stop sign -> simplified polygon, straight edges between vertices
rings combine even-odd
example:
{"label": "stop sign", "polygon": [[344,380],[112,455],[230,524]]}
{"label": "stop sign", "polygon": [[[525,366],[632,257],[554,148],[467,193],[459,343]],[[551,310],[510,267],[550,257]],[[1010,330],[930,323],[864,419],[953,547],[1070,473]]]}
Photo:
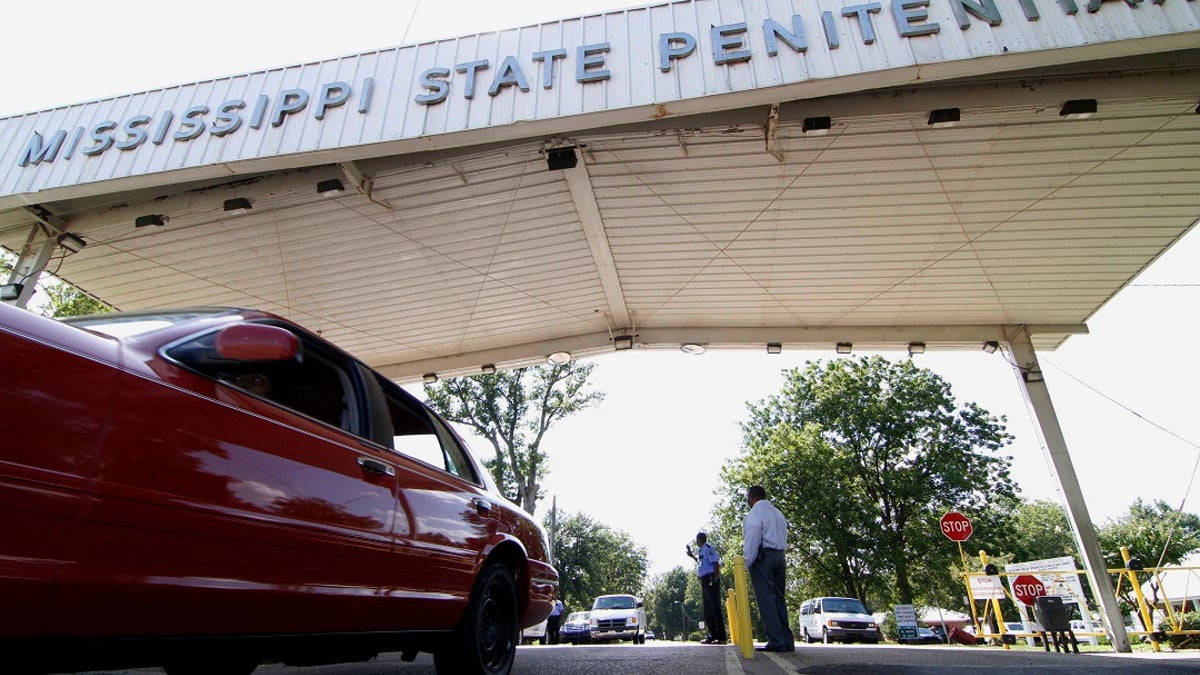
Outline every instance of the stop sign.
{"label": "stop sign", "polygon": [[1030,575],[1021,575],[1012,580],[1012,591],[1017,600],[1027,605],[1033,605],[1037,596],[1049,595],[1045,586],[1037,577]]}
{"label": "stop sign", "polygon": [[970,520],[964,515],[960,513],[951,511],[945,514],[940,521],[941,530],[946,537],[953,541],[960,542],[968,540],[973,532]]}

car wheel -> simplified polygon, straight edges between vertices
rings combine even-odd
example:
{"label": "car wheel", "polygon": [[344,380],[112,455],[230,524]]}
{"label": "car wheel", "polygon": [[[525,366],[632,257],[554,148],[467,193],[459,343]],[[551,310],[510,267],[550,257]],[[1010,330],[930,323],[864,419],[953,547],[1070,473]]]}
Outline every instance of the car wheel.
{"label": "car wheel", "polygon": [[499,563],[492,563],[484,568],[477,581],[464,616],[449,643],[434,655],[435,667],[438,675],[508,675],[513,664],[518,636],[516,591],[509,570]]}
{"label": "car wheel", "polygon": [[812,644],[813,640],[805,627],[802,631],[802,637],[803,641],[807,644]]}
{"label": "car wheel", "polygon": [[832,642],[827,629],[823,627],[822,632],[822,642],[825,644],[831,644]]}

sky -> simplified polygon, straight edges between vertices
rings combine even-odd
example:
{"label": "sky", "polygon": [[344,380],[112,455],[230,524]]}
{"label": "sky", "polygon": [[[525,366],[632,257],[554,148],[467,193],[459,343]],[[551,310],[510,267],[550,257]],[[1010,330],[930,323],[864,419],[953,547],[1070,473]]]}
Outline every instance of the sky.
{"label": "sky", "polygon": [[[89,2],[45,0],[6,5],[0,28],[0,117],[188,82],[342,56],[398,45],[511,27],[637,5],[623,0],[557,0],[550,2],[359,0],[334,16],[314,4],[239,3],[235,8],[160,2],[150,11],[129,11],[109,16]],[[554,496],[561,511],[584,513],[625,532],[649,551],[652,575],[687,563],[683,545],[709,523],[721,467],[741,452],[739,423],[746,419],[746,405],[779,392],[785,369],[801,367],[809,360],[835,358],[831,352],[783,352],[712,351],[698,357],[671,351],[631,351],[597,357],[592,382],[607,397],[602,404],[558,423],[543,441],[551,461],[540,518]],[[1057,351],[1039,355],[1090,514],[1097,525],[1123,514],[1135,499],[1156,499],[1200,513],[1200,491],[1191,485],[1200,451],[1199,360],[1193,341],[1200,345],[1200,235],[1192,231],[1088,321],[1090,335],[1072,337]],[[1013,457],[1013,477],[1027,498],[1059,500],[1058,491],[1016,378],[1002,353],[930,352],[913,358],[949,381],[959,402],[973,401],[995,414],[1005,416],[1016,441],[1004,451]],[[480,454],[490,449],[476,442]]]}

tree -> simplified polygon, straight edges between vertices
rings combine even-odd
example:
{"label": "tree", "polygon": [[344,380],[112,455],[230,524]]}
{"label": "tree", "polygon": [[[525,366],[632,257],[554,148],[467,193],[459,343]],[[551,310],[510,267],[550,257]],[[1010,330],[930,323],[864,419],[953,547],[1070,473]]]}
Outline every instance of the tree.
{"label": "tree", "polygon": [[1200,517],[1174,508],[1160,499],[1148,504],[1139,499],[1131,505],[1127,514],[1103,525],[1097,529],[1097,536],[1108,568],[1124,568],[1125,564],[1120,553],[1120,547],[1127,547],[1132,555],[1140,558],[1146,567],[1156,567],[1162,565],[1178,565],[1191,554],[1200,549]]}
{"label": "tree", "polygon": [[626,532],[615,530],[582,513],[574,514],[560,514],[554,545],[554,561],[560,577],[560,596],[569,611],[589,609],[596,596],[617,593],[639,594],[642,588],[648,565],[648,554],[645,548],[636,544]]}
{"label": "tree", "polygon": [[66,282],[60,282],[50,285],[45,288],[48,298],[48,304],[45,310],[46,315],[57,318],[106,313],[113,311],[111,307]]}
{"label": "tree", "polygon": [[545,475],[547,455],[540,447],[545,435],[553,423],[603,400],[603,393],[585,390],[594,365],[570,362],[565,364],[519,368],[496,373],[456,378],[424,386],[428,404],[446,419],[464,424],[491,443],[496,455],[485,462],[496,483],[506,496],[532,514],[542,493],[541,482]]}
{"label": "tree", "polygon": [[1003,548],[1012,554],[1013,561],[1029,561],[1069,556],[1079,560],[1078,551],[1065,510],[1059,503],[1043,500],[1021,500],[1008,518],[1009,537]]}
{"label": "tree", "polygon": [[895,362],[875,357],[809,363],[805,368],[788,371],[782,393],[748,407],[750,419],[742,424],[744,453],[722,472],[723,502],[718,515],[726,528],[739,528],[746,485],[761,484],[790,522],[789,559],[800,567],[795,586],[813,594],[844,593],[865,599],[889,585],[901,603],[914,602],[914,575],[930,567],[948,568],[956,557],[945,545],[937,523],[946,510],[982,510],[984,506],[1011,503],[1017,491],[1009,476],[1010,458],[996,453],[1011,441],[1002,421],[972,402],[958,407],[948,383],[931,371],[917,367],[909,360]]}
{"label": "tree", "polygon": [[[68,283],[49,276],[43,286],[47,297],[47,304],[39,310],[45,316],[60,318],[112,312],[111,307]],[[16,257],[0,250],[0,283],[6,283],[16,264]]]}
{"label": "tree", "polygon": [[[1145,568],[1179,564],[1191,554],[1200,549],[1200,517],[1174,508],[1160,499],[1148,504],[1139,499],[1131,505],[1127,514],[1097,528],[1097,538],[1108,568],[1125,568],[1125,563],[1119,549],[1127,547],[1131,556],[1139,558]],[[1131,584],[1126,582],[1119,585],[1121,599],[1127,607],[1138,607],[1137,599]],[[1157,581],[1152,581],[1151,590],[1145,598],[1153,604],[1164,599],[1158,596]],[[1148,631],[1152,627],[1142,626]],[[1139,583],[1146,579],[1143,575]],[[1143,621],[1139,612],[1139,621]]]}
{"label": "tree", "polygon": [[652,579],[644,602],[648,621],[661,639],[671,639],[675,636],[682,635],[686,638],[684,623],[686,615],[695,617],[700,610],[697,597],[689,605],[687,593],[690,578],[695,575],[680,565]]}

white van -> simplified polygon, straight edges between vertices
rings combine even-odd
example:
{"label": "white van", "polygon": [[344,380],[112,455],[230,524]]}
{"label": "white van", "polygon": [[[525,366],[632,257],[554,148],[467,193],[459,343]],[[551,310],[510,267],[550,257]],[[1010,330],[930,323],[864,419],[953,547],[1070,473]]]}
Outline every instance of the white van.
{"label": "white van", "polygon": [[643,602],[632,595],[620,594],[616,595],[606,595],[595,598],[589,617],[591,640],[596,641],[629,639],[635,644],[644,644],[647,627]]}
{"label": "white van", "polygon": [[807,644],[819,640],[827,644],[835,641],[846,642],[857,641],[878,644],[880,637],[877,622],[860,600],[854,598],[834,597],[820,597],[807,600],[800,606],[799,619],[802,638]]}

